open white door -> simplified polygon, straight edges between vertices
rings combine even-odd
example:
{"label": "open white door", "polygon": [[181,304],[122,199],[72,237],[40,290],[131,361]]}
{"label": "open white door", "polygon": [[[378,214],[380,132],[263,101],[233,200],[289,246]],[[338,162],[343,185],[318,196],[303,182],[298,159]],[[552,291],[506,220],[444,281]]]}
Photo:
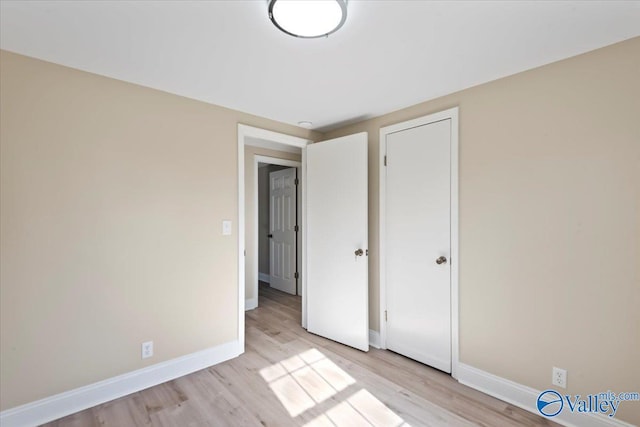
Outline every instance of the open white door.
{"label": "open white door", "polygon": [[306,254],[307,276],[307,327],[308,331],[364,351],[368,351],[368,229],[367,132],[309,145],[306,149],[307,250]]}
{"label": "open white door", "polygon": [[296,280],[295,276],[296,266],[296,186],[296,168],[288,168],[269,173],[269,187],[270,211],[269,215],[270,263],[270,286],[284,292],[296,295]]}

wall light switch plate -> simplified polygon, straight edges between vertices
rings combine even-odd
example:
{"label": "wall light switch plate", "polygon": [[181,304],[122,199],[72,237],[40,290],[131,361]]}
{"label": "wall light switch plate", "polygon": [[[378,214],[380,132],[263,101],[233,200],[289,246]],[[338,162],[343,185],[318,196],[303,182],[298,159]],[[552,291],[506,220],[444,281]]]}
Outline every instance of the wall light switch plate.
{"label": "wall light switch plate", "polygon": [[231,235],[232,233],[232,222],[229,220],[223,220],[222,223],[222,234],[225,235]]}

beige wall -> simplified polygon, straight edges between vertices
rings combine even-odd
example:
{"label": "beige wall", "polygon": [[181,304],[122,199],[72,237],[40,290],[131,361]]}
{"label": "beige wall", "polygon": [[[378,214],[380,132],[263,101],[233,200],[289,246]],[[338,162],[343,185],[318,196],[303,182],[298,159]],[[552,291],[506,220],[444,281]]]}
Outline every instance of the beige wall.
{"label": "beige wall", "polygon": [[[568,369],[568,393],[586,394],[604,391],[638,391],[640,380],[640,156],[640,37],[629,41],[440,98],[325,134],[326,139],[363,131],[369,132],[370,274],[370,300],[371,326],[378,328],[378,150],[379,128],[458,105],[460,114],[460,347],[462,362],[537,389],[549,388],[552,365]],[[623,403],[616,418],[640,424],[640,403]],[[381,93],[386,88],[370,88]]]}
{"label": "beige wall", "polygon": [[[0,406],[2,410],[236,339],[237,333],[237,128],[238,122],[306,138],[318,137],[313,132],[142,87],[66,68],[3,51],[0,58],[1,225],[0,306]],[[140,346],[146,339],[155,341],[155,357],[141,361]],[[221,236],[221,220],[233,219],[233,236]]]}
{"label": "beige wall", "polygon": [[[258,235],[255,229],[255,183],[254,156],[259,155],[289,160],[301,161],[301,154],[277,151],[253,146],[245,146],[245,241],[246,247],[245,280],[245,300],[249,300],[257,297],[254,292],[255,286],[258,280],[258,273],[255,269],[256,262],[255,258],[256,248],[258,244]],[[320,134],[316,133],[312,133],[313,136],[308,139],[317,140],[321,139]]]}

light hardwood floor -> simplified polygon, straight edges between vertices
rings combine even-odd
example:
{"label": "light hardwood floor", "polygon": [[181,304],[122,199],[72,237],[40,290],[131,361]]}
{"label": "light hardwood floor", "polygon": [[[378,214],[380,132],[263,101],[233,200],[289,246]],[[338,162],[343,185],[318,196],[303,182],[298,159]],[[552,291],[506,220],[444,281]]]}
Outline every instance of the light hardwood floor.
{"label": "light hardwood floor", "polygon": [[246,313],[246,351],[240,357],[201,371],[95,407],[47,424],[47,426],[244,426],[352,426],[363,425],[386,426],[542,426],[557,425],[552,422],[459,384],[448,375],[388,351],[372,349],[364,353],[308,333],[300,327],[300,298],[281,293],[261,283],[258,309]]}

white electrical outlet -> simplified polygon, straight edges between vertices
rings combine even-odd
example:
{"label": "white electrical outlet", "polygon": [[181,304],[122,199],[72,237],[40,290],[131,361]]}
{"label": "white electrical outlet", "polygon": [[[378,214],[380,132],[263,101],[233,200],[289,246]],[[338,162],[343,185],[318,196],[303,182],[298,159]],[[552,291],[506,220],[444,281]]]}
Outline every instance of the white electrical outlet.
{"label": "white electrical outlet", "polygon": [[559,368],[553,367],[552,372],[552,384],[559,387],[564,388],[568,387],[567,386],[567,371],[563,369]]}
{"label": "white electrical outlet", "polygon": [[153,356],[153,341],[150,341],[142,343],[141,350],[141,355],[143,359],[148,358]]}

